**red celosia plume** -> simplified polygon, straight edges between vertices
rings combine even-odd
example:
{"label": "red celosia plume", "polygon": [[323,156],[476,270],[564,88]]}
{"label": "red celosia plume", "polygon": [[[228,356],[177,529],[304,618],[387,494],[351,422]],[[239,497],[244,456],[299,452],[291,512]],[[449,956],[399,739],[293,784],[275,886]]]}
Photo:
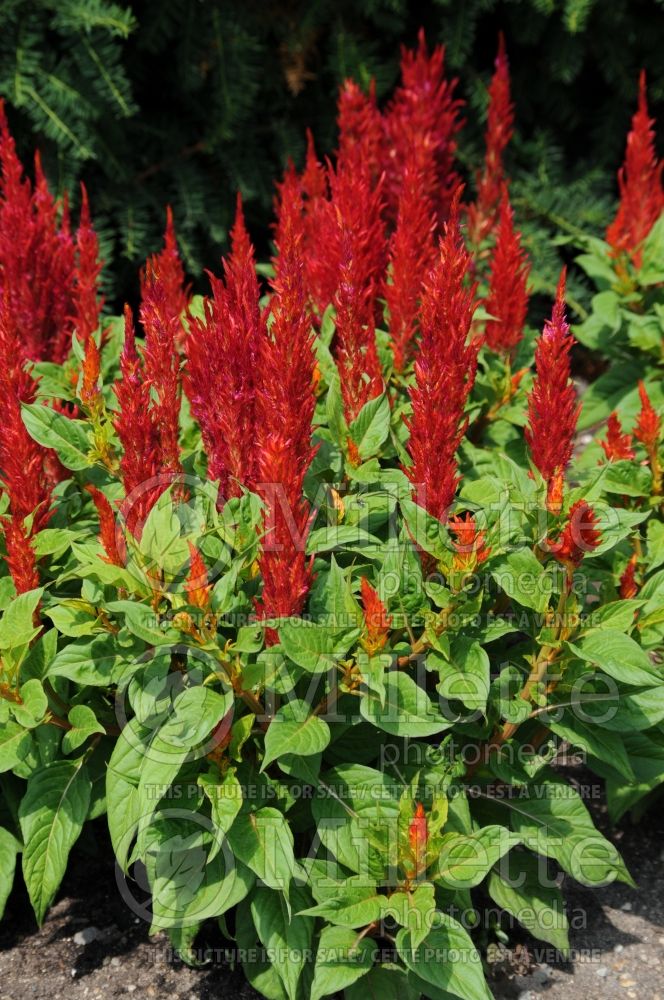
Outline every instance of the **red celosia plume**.
{"label": "red celosia plume", "polygon": [[616,412],[614,411],[610,415],[607,421],[607,435],[606,439],[600,442],[608,461],[616,461],[624,459],[633,459],[635,454],[632,444],[632,437],[629,433],[624,433],[620,421]]}
{"label": "red celosia plume", "polygon": [[430,164],[426,187],[422,192],[430,199],[439,223],[447,217],[459,179],[454,167],[457,134],[463,123],[459,115],[463,103],[454,96],[457,80],[447,81],[444,72],[444,49],[439,45],[429,54],[423,29],[418,36],[418,48],[412,51],[403,48],[401,64],[402,81],[385,115],[385,134],[389,152],[386,159],[387,195],[392,212],[396,213],[405,168],[414,153],[422,166],[426,161]]}
{"label": "red celosia plume", "polygon": [[636,580],[636,573],[638,558],[635,552],[630,558],[620,578],[619,587],[619,591],[621,599],[633,599],[637,594],[639,589]]}
{"label": "red celosia plume", "polygon": [[435,219],[431,204],[426,194],[422,172],[414,156],[404,169],[402,188],[399,195],[396,226],[390,240],[389,263],[389,277],[384,289],[384,295],[389,312],[389,328],[394,358],[394,367],[397,372],[403,372],[413,353],[418,310],[424,281],[432,266],[435,258],[435,243],[433,238]]}
{"label": "red celosia plume", "polygon": [[451,516],[448,521],[448,525],[456,540],[452,542],[455,552],[452,563],[452,567],[455,571],[470,572],[488,559],[492,549],[486,545],[486,532],[478,528],[474,516],[467,511],[464,516]]}
{"label": "red celosia plume", "polygon": [[189,570],[185,585],[188,603],[203,610],[208,609],[212,587],[208,582],[207,568],[201,554],[194,544],[189,541],[190,563]]}
{"label": "red celosia plume", "polygon": [[486,150],[483,170],[478,174],[476,201],[468,207],[468,234],[472,245],[477,246],[490,234],[497,219],[502,191],[505,181],[503,161],[504,152],[513,134],[514,108],[511,100],[509,67],[504,38],[501,32],[495,64],[495,71],[488,89],[489,100],[485,144]]}
{"label": "red celosia plume", "polygon": [[547,506],[553,512],[559,512],[562,502],[564,475],[572,455],[574,436],[580,408],[570,376],[570,351],[574,340],[566,318],[565,305],[565,269],[562,270],[551,319],[546,322],[535,351],[536,378],[528,400],[528,424],[525,434],[533,462],[547,483]]}
{"label": "red celosia plume", "polygon": [[592,507],[584,500],[578,500],[569,510],[566,522],[557,542],[550,544],[550,550],[558,561],[572,568],[579,566],[586,554],[594,550],[601,543],[601,535],[598,529],[598,519]]}
{"label": "red celosia plume", "polygon": [[407,447],[412,463],[406,471],[417,492],[419,502],[436,518],[444,520],[455,494],[458,479],[455,453],[465,432],[464,407],[475,378],[479,343],[468,340],[474,308],[475,286],[467,282],[471,259],[465,247],[459,224],[459,195],[457,195],[436,262],[425,284],[420,311],[421,344],[415,363],[415,385],[411,390],[412,416],[408,422],[410,437]]}
{"label": "red celosia plume", "polygon": [[664,208],[664,192],[662,186],[662,173],[664,161],[658,161],[655,146],[654,120],[650,118],[647,105],[645,71],[641,71],[639,82],[638,108],[632,119],[632,126],[627,138],[625,161],[618,174],[620,200],[617,213],[606,233],[606,239],[612,249],[614,256],[624,253],[628,254],[635,266],[639,267],[641,263],[641,245]]}
{"label": "red celosia plume", "polygon": [[372,656],[381,651],[385,646],[392,624],[392,619],[375,589],[366,578],[362,577],[360,582],[362,605],[364,617],[365,631],[362,644],[367,653]]}
{"label": "red celosia plume", "polygon": [[494,317],[485,324],[485,335],[488,345],[494,350],[508,354],[512,353],[522,338],[528,307],[528,280],[530,269],[526,254],[521,246],[521,236],[514,226],[513,211],[505,188],[501,200],[499,224],[490,267],[489,293],[485,303],[486,310]]}
{"label": "red celosia plume", "polygon": [[656,448],[659,441],[661,430],[661,418],[655,410],[646,391],[645,384],[640,379],[638,388],[641,403],[641,407],[634,430],[634,436],[649,450]]}
{"label": "red celosia plume", "polygon": [[[184,270],[178,249],[172,210],[168,205],[166,212],[166,224],[163,241],[163,248],[149,259],[142,277],[142,285],[149,281],[151,274],[157,274],[162,289],[164,304],[170,318],[178,320],[176,342],[180,344],[184,335],[181,318],[189,303],[189,289],[185,284]],[[145,295],[145,290],[142,286],[142,294]]]}
{"label": "red celosia plume", "polygon": [[99,540],[106,554],[105,558],[108,563],[124,567],[126,556],[126,545],[120,527],[116,522],[115,512],[105,494],[92,484],[88,484],[84,487],[91,496],[99,518],[100,529]]}
{"label": "red celosia plume", "polygon": [[99,294],[99,279],[102,267],[99,257],[99,242],[91,222],[88,196],[85,186],[81,183],[81,207],[79,227],[76,236],[77,259],[76,280],[74,288],[74,327],[79,340],[85,348],[89,339],[99,326],[101,309],[103,302]]}
{"label": "red celosia plume", "polygon": [[[305,554],[305,544],[311,517],[310,507],[303,495],[304,477],[315,452],[311,437],[315,401],[314,386],[315,354],[304,279],[302,199],[298,179],[291,169],[280,187],[278,221],[276,236],[277,255],[274,261],[275,275],[272,282],[271,321],[268,335],[261,341],[258,369],[257,404],[257,489],[265,504],[262,550],[259,561],[264,586],[257,609],[263,618],[290,616],[301,612],[312,578],[310,563]],[[268,641],[273,642],[276,636],[269,634]]]}
{"label": "red celosia plume", "polygon": [[338,118],[339,140],[337,159],[338,165],[350,169],[357,167],[367,171],[372,182],[377,183],[383,169],[384,147],[382,118],[376,103],[375,86],[372,80],[369,93],[365,94],[353,80],[346,80],[340,91],[338,103]]}
{"label": "red celosia plume", "polygon": [[255,270],[254,252],[245,227],[241,201],[238,197],[235,223],[231,233],[231,253],[224,262],[224,280],[210,275],[213,296],[204,301],[204,316],[190,320],[190,332],[185,345],[186,356],[185,389],[194,415],[199,423],[208,464],[208,477],[220,481],[220,497],[225,500],[242,493],[242,485],[252,488],[255,479],[254,454],[256,428],[255,401],[256,368],[260,343],[266,332],[259,308],[259,288]]}

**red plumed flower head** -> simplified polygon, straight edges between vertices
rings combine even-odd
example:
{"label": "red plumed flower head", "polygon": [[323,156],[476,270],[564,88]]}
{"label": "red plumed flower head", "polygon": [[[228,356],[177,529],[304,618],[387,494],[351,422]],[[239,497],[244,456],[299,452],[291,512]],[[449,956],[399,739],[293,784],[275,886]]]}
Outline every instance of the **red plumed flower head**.
{"label": "red plumed flower head", "polygon": [[190,563],[189,570],[185,585],[188,603],[205,611],[209,607],[210,595],[212,587],[208,582],[207,568],[201,554],[195,545],[189,541]]}
{"label": "red plumed flower head", "polygon": [[491,548],[486,545],[486,532],[479,529],[472,514],[467,512],[462,516],[451,516],[448,521],[448,526],[457,539],[453,543],[455,553],[452,564],[453,570],[471,572],[479,565],[486,561],[491,552]]}
{"label": "red plumed flower head", "polygon": [[126,562],[126,544],[120,526],[116,521],[116,517],[112,507],[106,496],[98,488],[91,484],[87,484],[85,488],[90,494],[98,514],[100,525],[100,532],[99,539],[106,554],[106,561],[117,566],[124,566]]}
{"label": "red plumed flower head", "polygon": [[91,221],[88,197],[85,185],[81,184],[81,206],[79,226],[76,237],[77,252],[76,279],[74,291],[74,327],[79,340],[85,347],[89,339],[99,326],[101,309],[103,302],[99,295],[99,279],[102,267],[99,257],[99,243]]}
{"label": "red plumed flower head", "polygon": [[654,409],[647,393],[644,383],[641,379],[638,387],[641,403],[641,407],[634,430],[634,436],[650,451],[657,448],[661,431],[661,418]]}
{"label": "red plumed flower head", "polygon": [[360,583],[362,604],[364,616],[365,632],[362,642],[364,648],[371,657],[384,648],[392,625],[392,619],[375,589],[366,578],[362,577]]}
{"label": "red plumed flower head", "polygon": [[572,567],[578,567],[586,554],[597,548],[601,541],[601,535],[598,529],[598,519],[592,507],[584,500],[579,500],[570,509],[565,526],[557,542],[550,544],[550,550],[558,561]]}
{"label": "red plumed flower head", "polygon": [[662,186],[662,173],[664,162],[658,161],[655,146],[654,120],[650,118],[647,105],[645,71],[641,71],[639,83],[638,108],[632,119],[632,127],[628,135],[624,163],[618,174],[620,200],[617,213],[606,233],[606,239],[612,249],[614,257],[626,252],[636,267],[641,265],[641,245],[664,208],[664,192]]}
{"label": "red plumed flower head", "polygon": [[624,459],[633,459],[635,454],[632,444],[632,437],[629,433],[624,433],[619,419],[617,414],[614,410],[610,415],[607,421],[607,435],[606,439],[600,442],[608,461],[616,461]]}
{"label": "red plumed flower head", "polygon": [[528,400],[528,425],[525,434],[533,462],[547,483],[547,506],[554,513],[559,512],[562,501],[564,474],[572,455],[574,438],[580,407],[576,400],[576,393],[570,377],[570,351],[574,340],[565,314],[565,269],[562,270],[551,320],[546,322],[535,351],[536,378]]}
{"label": "red plumed flower head", "polygon": [[630,558],[620,578],[619,591],[621,599],[633,599],[637,594],[639,589],[636,580],[636,573],[638,558],[635,552]]}
{"label": "red plumed flower head", "polygon": [[530,269],[525,252],[522,248],[520,234],[515,230],[513,214],[506,188],[504,188],[500,208],[500,217],[496,241],[490,267],[489,292],[485,305],[486,310],[495,318],[487,322],[485,328],[486,340],[491,349],[509,354],[515,350],[523,335],[528,305],[528,280]]}

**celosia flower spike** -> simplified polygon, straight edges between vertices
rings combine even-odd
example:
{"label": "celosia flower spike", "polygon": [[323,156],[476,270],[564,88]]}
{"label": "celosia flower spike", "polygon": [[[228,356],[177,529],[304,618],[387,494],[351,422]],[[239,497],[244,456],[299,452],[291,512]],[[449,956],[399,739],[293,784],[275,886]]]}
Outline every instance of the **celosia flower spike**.
{"label": "celosia flower spike", "polygon": [[421,164],[428,163],[427,189],[422,193],[430,197],[439,225],[447,218],[460,179],[454,169],[456,146],[456,135],[464,123],[458,116],[463,103],[454,96],[457,80],[447,81],[444,72],[444,49],[439,45],[429,54],[423,29],[418,35],[418,48],[412,51],[402,49],[401,69],[402,83],[397,89],[384,119],[387,144],[391,151],[386,163],[388,205],[395,214],[406,164],[414,154]]}
{"label": "celosia flower spike", "polygon": [[638,559],[635,552],[630,558],[620,578],[619,589],[621,599],[633,599],[637,594],[639,589],[636,580],[636,572]]}
{"label": "celosia flower spike", "polygon": [[474,309],[475,284],[470,286],[467,279],[471,262],[459,225],[459,190],[442,240],[438,258],[425,284],[420,311],[421,344],[415,363],[415,385],[411,390],[412,416],[407,423],[411,434],[407,446],[412,464],[405,471],[417,491],[417,499],[434,517],[444,521],[454,497],[458,480],[456,452],[466,429],[464,411],[467,398],[475,379],[479,342],[468,340]]}
{"label": "celosia flower spike", "polygon": [[533,462],[547,483],[547,507],[553,513],[558,513],[562,504],[564,474],[572,455],[574,438],[580,408],[571,378],[570,351],[574,340],[566,318],[565,305],[565,268],[561,274],[551,319],[546,322],[535,351],[536,378],[528,400],[528,413],[529,425],[524,431]]}
{"label": "celosia flower spike", "polygon": [[126,545],[120,527],[116,522],[116,517],[112,507],[104,493],[92,484],[88,484],[84,487],[90,494],[98,514],[100,527],[99,540],[105,552],[105,561],[116,566],[124,566],[126,557]]}
{"label": "celosia flower spike", "polygon": [[404,168],[403,185],[399,196],[396,226],[390,241],[389,268],[389,279],[383,290],[389,313],[389,328],[392,344],[395,372],[403,372],[413,352],[418,309],[424,281],[432,266],[435,258],[435,245],[433,237],[435,226],[435,217],[423,183],[423,175],[414,157]]}
{"label": "celosia flower spike", "polygon": [[658,161],[655,146],[654,120],[650,118],[647,105],[645,70],[640,73],[638,105],[627,140],[624,164],[618,174],[620,201],[616,216],[606,232],[606,239],[616,257],[625,252],[637,268],[641,265],[641,245],[664,208],[664,191],[662,187],[662,172],[664,168],[664,161]]}
{"label": "celosia flower spike", "polygon": [[[272,282],[271,320],[268,336],[262,340],[258,361],[257,410],[257,490],[265,504],[262,551],[259,560],[263,589],[257,608],[263,619],[300,614],[312,580],[311,564],[304,551],[311,518],[311,509],[303,494],[303,480],[315,453],[311,438],[315,402],[314,383],[315,359],[313,335],[307,309],[304,276],[302,202],[299,182],[294,172],[289,171],[280,189],[279,223],[276,233],[277,256],[274,260],[275,275]],[[277,638],[270,632],[267,638],[271,644]]]}
{"label": "celosia flower spike", "polygon": [[266,334],[259,307],[260,292],[255,269],[254,251],[246,230],[241,201],[238,195],[235,221],[231,234],[231,253],[223,263],[225,281],[211,275],[212,298],[204,299],[204,316],[190,319],[190,333],[185,344],[186,362],[184,385],[193,413],[199,424],[208,464],[208,477],[220,483],[220,502],[241,494],[243,485],[253,489],[255,478],[255,373],[260,341]]}
{"label": "celosia flower spike", "polygon": [[150,258],[143,276],[143,282],[150,278],[150,274],[158,274],[163,291],[164,302],[170,319],[178,319],[176,342],[180,344],[184,335],[181,319],[189,303],[189,289],[185,284],[185,277],[184,270],[178,249],[173,216],[171,207],[167,205],[166,214],[166,225],[164,233],[162,250]]}
{"label": "celosia flower spike", "polygon": [[136,349],[132,312],[129,306],[125,306],[125,338],[120,360],[121,377],[114,387],[119,406],[114,425],[123,448],[123,455],[120,461],[121,476],[126,495],[121,510],[128,528],[135,537],[139,537],[144,521],[157,498],[168,487],[168,482],[157,480],[161,467],[161,452],[158,433],[152,417],[149,383],[145,379],[142,364]]}
{"label": "celosia flower spike", "polygon": [[475,518],[467,511],[464,516],[450,516],[448,526],[457,539],[452,543],[455,551],[452,563],[452,569],[461,572],[470,572],[487,560],[491,552],[491,548],[486,545],[486,532],[478,528]]}
{"label": "celosia flower spike", "polygon": [[567,573],[567,591],[571,589],[574,571],[581,563],[585,555],[597,548],[601,541],[601,535],[598,529],[598,519],[592,507],[584,500],[578,500],[569,510],[566,522],[557,542],[550,543],[550,550],[556,559],[566,567]]}
{"label": "celosia flower spike", "polygon": [[635,454],[632,444],[632,437],[629,433],[624,433],[619,419],[617,414],[614,410],[610,415],[607,421],[607,435],[606,439],[600,442],[608,461],[616,461],[624,459],[629,460],[634,458]]}
{"label": "celosia flower spike", "polygon": [[476,200],[468,209],[468,231],[470,242],[477,247],[490,233],[496,221],[505,179],[503,161],[504,152],[513,135],[514,109],[511,99],[509,66],[505,46],[504,36],[500,32],[498,51],[495,62],[495,71],[488,89],[489,100],[485,141],[486,150],[483,171],[478,175]]}
{"label": "celosia flower spike", "polygon": [[99,279],[102,267],[99,257],[99,242],[91,222],[88,197],[86,187],[81,183],[81,206],[79,226],[76,237],[77,252],[76,281],[74,291],[74,325],[76,334],[80,342],[85,348],[89,339],[99,326],[102,301],[99,295]]}
{"label": "celosia flower spike", "polygon": [[411,859],[413,863],[415,876],[420,873],[426,868],[426,856],[428,837],[428,828],[426,815],[422,803],[417,803],[414,815],[408,827],[408,837]]}
{"label": "celosia flower spike", "polygon": [[500,208],[500,216],[496,242],[490,266],[489,293],[484,306],[493,318],[487,322],[484,330],[487,343],[493,350],[503,352],[508,355],[512,354],[523,336],[528,306],[528,280],[530,269],[526,254],[522,248],[520,233],[515,230],[513,214],[506,188],[504,188]]}
{"label": "celosia flower spike", "polygon": [[634,430],[634,437],[643,444],[647,451],[653,479],[653,492],[656,496],[661,492],[662,484],[662,470],[659,455],[659,445],[661,433],[661,418],[654,409],[648,395],[643,381],[639,381],[639,394],[641,402],[641,407]]}
{"label": "celosia flower spike", "polygon": [[185,589],[189,604],[204,610],[208,609],[212,587],[208,582],[207,568],[201,554],[194,544],[189,541],[190,563],[188,575],[185,584]]}
{"label": "celosia flower spike", "polygon": [[364,576],[360,580],[362,605],[364,617],[365,632],[361,642],[367,653],[372,656],[381,651],[386,644],[392,624],[392,620],[377,592]]}
{"label": "celosia flower spike", "polygon": [[375,82],[371,81],[369,93],[365,94],[353,80],[346,80],[340,91],[338,103],[338,116],[339,142],[337,162],[340,167],[352,169],[358,167],[368,171],[372,182],[376,183],[382,172],[383,148],[384,148],[382,119],[376,103]]}

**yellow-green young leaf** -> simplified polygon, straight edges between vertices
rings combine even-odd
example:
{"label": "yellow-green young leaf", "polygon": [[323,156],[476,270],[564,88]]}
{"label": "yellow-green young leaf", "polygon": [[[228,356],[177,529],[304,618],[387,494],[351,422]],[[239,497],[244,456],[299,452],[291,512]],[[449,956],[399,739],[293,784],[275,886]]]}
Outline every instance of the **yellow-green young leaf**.
{"label": "yellow-green young leaf", "polygon": [[419,979],[437,989],[445,990],[465,1000],[493,1000],[485,981],[480,957],[476,947],[462,925],[445,913],[437,913],[437,925],[418,947],[414,947],[410,931],[403,929],[397,934],[397,949],[406,966]]}
{"label": "yellow-green young leaf", "polygon": [[292,702],[282,706],[271,720],[265,736],[265,754],[261,769],[264,770],[272,761],[285,754],[294,754],[305,757],[321,753],[330,743],[330,730],[326,722],[315,715],[306,715],[309,706],[302,702]]}
{"label": "yellow-green young leaf", "polygon": [[389,898],[383,897],[385,901],[383,908],[383,919],[389,916],[402,927],[406,928],[410,933],[412,946],[416,950],[432,929],[436,907],[433,884],[422,883],[412,892],[402,891],[393,893]]}
{"label": "yellow-green young leaf", "polygon": [[565,954],[569,949],[568,924],[562,895],[558,887],[551,884],[546,867],[547,863],[529,853],[520,851],[509,853],[501,863],[491,872],[488,882],[488,891],[492,899],[502,908],[515,917],[533,936],[550,944]]}
{"label": "yellow-green young leaf", "polygon": [[76,761],[57,761],[38,768],[29,778],[26,792],[19,808],[19,818],[24,845],[23,858],[23,875],[37,920],[40,925],[57,891],[65,871],[70,850],[80,833],[87,814],[91,785],[82,758]]}
{"label": "yellow-green young leaf", "polygon": [[7,829],[0,827],[0,918],[2,918],[7,900],[12,888],[17,854],[21,846],[16,837]]}
{"label": "yellow-green young leaf", "polygon": [[68,720],[72,726],[71,730],[66,731],[62,740],[63,753],[68,754],[82,745],[90,735],[97,733],[102,734],[106,731],[98,721],[92,709],[84,705],[77,705],[72,708],[68,715]]}
{"label": "yellow-green young leaf", "polygon": [[395,670],[385,674],[385,698],[382,704],[380,698],[371,694],[364,695],[360,702],[360,712],[365,719],[384,731],[392,735],[415,738],[430,736],[450,728],[452,724],[444,718],[438,708],[430,699],[426,691],[404,672]]}
{"label": "yellow-green young leaf", "polygon": [[70,470],[79,471],[89,468],[93,463],[89,460],[90,443],[87,424],[83,421],[72,419],[41,403],[22,405],[23,421],[31,437],[41,445],[54,449],[63,465]]}
{"label": "yellow-green young leaf", "polygon": [[357,931],[340,927],[326,927],[321,934],[316,959],[310,1000],[315,1000],[343,990],[368,973],[373,964],[374,942],[366,937],[358,941]]}
{"label": "yellow-green young leaf", "polygon": [[43,588],[38,588],[19,595],[13,599],[0,620],[0,650],[13,649],[30,643],[41,631],[41,626],[35,626],[33,620],[34,613],[43,595]]}

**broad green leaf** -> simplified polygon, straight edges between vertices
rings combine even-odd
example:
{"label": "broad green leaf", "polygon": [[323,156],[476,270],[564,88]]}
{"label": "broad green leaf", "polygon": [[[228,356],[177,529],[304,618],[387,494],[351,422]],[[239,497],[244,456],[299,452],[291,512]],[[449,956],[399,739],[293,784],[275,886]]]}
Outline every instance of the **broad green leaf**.
{"label": "broad green leaf", "polygon": [[647,654],[631,637],[612,629],[601,629],[589,633],[572,646],[575,653],[583,659],[596,664],[606,673],[618,681],[639,687],[652,686],[664,682],[664,672],[653,664]]}
{"label": "broad green leaf", "polygon": [[48,406],[38,402],[22,405],[23,421],[31,437],[45,447],[54,449],[63,465],[70,470],[79,471],[89,468],[93,463],[89,460],[90,443],[87,423],[67,417]]}
{"label": "broad green leaf", "polygon": [[243,800],[242,788],[233,769],[229,768],[223,776],[219,773],[199,775],[198,782],[211,804],[211,817],[217,832],[221,836],[226,835],[232,825],[242,806]]}
{"label": "broad green leaf", "polygon": [[296,875],[297,867],[293,851],[293,834],[283,814],[273,807],[265,807],[252,812],[243,812],[239,814],[228,833],[228,839],[235,855],[255,873],[258,878],[270,888],[284,892],[288,898],[291,880]]}
{"label": "broad green leaf", "polygon": [[0,650],[14,649],[28,644],[41,632],[41,625],[35,626],[33,618],[36,609],[43,595],[43,588],[38,588],[19,595],[14,598],[0,620]]}
{"label": "broad green leaf", "polygon": [[384,901],[382,908],[384,919],[388,916],[410,932],[412,948],[417,948],[431,931],[436,917],[436,905],[433,885],[429,883],[421,883],[412,891],[400,891],[392,893],[388,898],[382,897]]}
{"label": "broad green leaf", "polygon": [[340,883],[333,896],[316,905],[300,912],[311,917],[319,917],[334,925],[351,928],[360,928],[380,919],[388,897],[377,893],[375,887],[368,885],[365,877],[360,875]]}
{"label": "broad green leaf", "polygon": [[498,860],[520,842],[521,837],[498,825],[490,825],[470,835],[452,833],[444,835],[440,853],[436,863],[432,877],[446,886],[455,889],[469,889],[479,884]]}
{"label": "broad green leaf", "polygon": [[56,655],[48,666],[46,673],[47,677],[65,677],[81,685],[105,687],[111,684],[118,670],[126,661],[127,651],[120,647],[115,636],[110,634],[103,634],[90,639],[79,640],[67,643]]}
{"label": "broad green leaf", "polygon": [[438,689],[441,695],[448,700],[459,700],[471,711],[485,711],[490,685],[490,666],[489,657],[478,641],[463,637],[453,643],[450,653],[450,663],[446,663],[442,658],[436,657],[435,662],[439,664],[440,682]]}
{"label": "broad green leaf", "polygon": [[69,853],[80,833],[86,817],[90,798],[91,786],[82,757],[75,761],[57,761],[38,768],[29,778],[26,792],[19,809],[19,817],[24,844],[23,861],[23,875],[37,920],[40,925],[57,891],[65,871]]}
{"label": "broad green leaf", "polygon": [[625,777],[627,781],[633,780],[634,776],[630,761],[625,749],[623,738],[620,734],[609,732],[596,725],[589,724],[578,717],[577,713],[565,711],[561,720],[547,719],[546,725],[554,734],[566,740],[573,746],[579,747],[587,753],[609,764]]}
{"label": "broad green leaf", "polygon": [[48,708],[48,701],[41,682],[37,678],[32,678],[21,685],[20,694],[21,702],[13,707],[13,713],[18,723],[27,728],[34,728],[43,720]]}
{"label": "broad green leaf", "polygon": [[304,702],[291,702],[281,707],[270,721],[265,737],[265,754],[261,769],[264,770],[271,762],[285,754],[293,754],[306,757],[322,752],[330,742],[330,731],[326,722],[314,714],[307,715],[308,707]]}
{"label": "broad green leaf", "polygon": [[4,723],[0,724],[0,773],[11,770],[22,762],[30,753],[33,746],[33,742],[30,732],[14,721],[10,719]]}
{"label": "broad green leaf", "polygon": [[491,568],[492,576],[505,593],[519,604],[542,613],[548,608],[552,587],[551,576],[542,566],[532,551],[524,547],[494,561]]}
{"label": "broad green leaf", "polygon": [[250,905],[254,924],[260,940],[265,948],[273,956],[273,963],[286,990],[289,1000],[296,1000],[300,978],[305,967],[312,942],[314,923],[313,918],[302,915],[302,910],[310,900],[303,888],[294,887],[291,892],[292,908],[301,912],[292,913],[282,894],[271,889],[259,886],[253,892]]}
{"label": "broad green leaf", "polygon": [[365,695],[360,702],[360,711],[364,718],[382,730],[396,736],[403,736],[413,738],[430,736],[450,728],[452,724],[443,717],[438,706],[431,701],[426,691],[402,670],[389,671],[385,676],[385,699],[383,705],[379,698],[372,694]]}
{"label": "broad green leaf", "polygon": [[17,854],[21,846],[16,837],[7,829],[0,827],[0,920],[4,913],[5,906],[13,885]]}
{"label": "broad green leaf", "polygon": [[625,746],[634,775],[633,780],[621,782],[614,773],[607,774],[607,794],[609,814],[612,822],[616,822],[643,797],[664,782],[664,738],[660,732],[654,731],[650,733],[627,733],[623,738]]}
{"label": "broad green leaf", "polygon": [[311,989],[310,1000],[317,1000],[346,988],[368,973],[373,964],[374,943],[366,938],[359,940],[357,932],[346,928],[336,927],[325,927],[321,934],[316,959],[313,982]]}
{"label": "broad green leaf", "polygon": [[439,913],[437,917],[438,926],[428,934],[418,948],[413,947],[411,932],[405,929],[400,930],[397,936],[397,949],[406,966],[420,979],[436,988],[448,991],[465,1000],[491,1000],[491,994],[486,984],[478,951],[471,939],[460,923],[445,913]]}
{"label": "broad green leaf", "polygon": [[409,983],[407,975],[403,968],[395,964],[385,962],[373,967],[368,974],[346,988],[344,992],[344,1000],[420,1000],[421,990],[412,988]]}
{"label": "broad green leaf", "polygon": [[378,453],[389,434],[391,411],[387,395],[384,393],[366,403],[350,427],[350,434],[359,451],[360,458],[364,460]]}
{"label": "broad green leaf", "polygon": [[300,619],[288,619],[278,629],[280,643],[284,653],[295,663],[311,673],[318,673],[335,668],[339,661],[348,651],[355,637],[360,634],[358,629],[348,632],[342,637],[327,626],[313,623]]}
{"label": "broad green leaf", "polygon": [[534,937],[547,942],[565,954],[569,950],[568,923],[561,891],[550,878],[546,869],[546,863],[529,853],[515,850],[509,854],[491,874],[488,881],[488,892],[495,902],[518,920]]}
{"label": "broad green leaf", "polygon": [[118,738],[109,761],[106,778],[106,794],[109,831],[116,860],[122,871],[127,871],[129,853],[138,826],[141,813],[138,791],[138,784],[142,765],[149,741],[150,731],[143,728],[136,719],[132,719],[123,729]]}

